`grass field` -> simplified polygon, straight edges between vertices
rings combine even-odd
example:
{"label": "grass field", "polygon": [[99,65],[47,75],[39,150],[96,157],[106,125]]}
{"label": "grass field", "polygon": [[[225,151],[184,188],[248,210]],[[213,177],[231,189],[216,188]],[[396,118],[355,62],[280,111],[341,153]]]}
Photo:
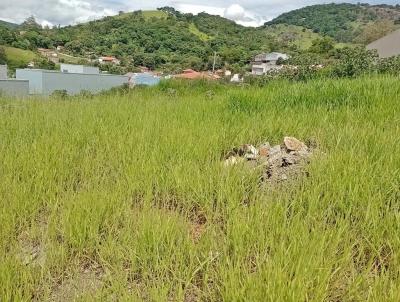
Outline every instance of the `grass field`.
{"label": "grass field", "polygon": [[[226,86],[201,82],[184,84],[172,82],[150,89],[142,88],[84,99],[76,98],[65,100],[0,100],[0,301],[338,301],[400,301],[400,140],[399,77],[370,77],[355,80],[328,80],[296,84],[277,82],[263,88]],[[232,147],[245,143],[281,142],[284,135],[316,140],[319,151],[308,169],[309,177],[285,189],[260,187],[257,172],[236,167],[227,169],[220,163],[221,155]]]}
{"label": "grass field", "polygon": [[213,38],[211,37],[205,33],[201,32],[196,26],[194,23],[191,23],[189,26],[189,30],[192,34],[196,35],[199,39],[205,42],[210,40]]}

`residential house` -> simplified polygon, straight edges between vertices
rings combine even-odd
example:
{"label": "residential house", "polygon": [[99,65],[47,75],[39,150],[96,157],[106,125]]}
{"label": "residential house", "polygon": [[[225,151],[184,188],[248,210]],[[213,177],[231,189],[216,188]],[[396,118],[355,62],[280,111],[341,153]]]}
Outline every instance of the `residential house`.
{"label": "residential house", "polygon": [[120,64],[120,60],[117,59],[117,58],[109,56],[102,56],[104,57],[99,57],[98,60],[100,64],[108,64],[106,63],[111,64],[118,65]]}
{"label": "residential house", "polygon": [[379,57],[384,58],[390,57],[393,56],[400,55],[400,30],[397,30],[369,44],[367,47],[368,50],[376,50],[378,53]]}
{"label": "residential house", "polygon": [[260,54],[256,56],[253,63],[252,64],[252,74],[255,75],[263,75],[269,71],[272,70],[281,69],[282,67],[283,66],[277,64],[279,60],[286,60],[290,57],[289,56],[285,54],[276,52],[271,52],[273,53],[268,53]]}

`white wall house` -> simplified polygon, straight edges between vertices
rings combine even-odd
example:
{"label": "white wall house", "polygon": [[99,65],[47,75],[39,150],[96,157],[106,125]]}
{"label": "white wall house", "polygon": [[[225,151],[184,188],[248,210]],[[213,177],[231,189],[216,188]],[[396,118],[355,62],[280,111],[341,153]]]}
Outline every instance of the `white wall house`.
{"label": "white wall house", "polygon": [[284,60],[288,60],[289,56],[285,54],[276,52],[274,52],[270,53],[260,54],[256,56],[253,63],[252,64],[252,74],[255,75],[263,75],[269,71],[272,70],[277,69],[281,69],[282,67],[281,65],[277,65],[277,63],[279,59]]}

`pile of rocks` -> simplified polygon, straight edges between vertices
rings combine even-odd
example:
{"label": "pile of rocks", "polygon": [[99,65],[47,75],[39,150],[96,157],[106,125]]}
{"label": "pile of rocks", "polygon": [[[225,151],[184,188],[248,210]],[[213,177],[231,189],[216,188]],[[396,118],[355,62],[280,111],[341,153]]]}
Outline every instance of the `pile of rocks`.
{"label": "pile of rocks", "polygon": [[252,145],[245,145],[232,149],[224,158],[224,165],[227,167],[234,166],[242,163],[247,166],[253,168],[261,168],[263,173],[262,177],[263,181],[273,183],[278,183],[293,179],[296,179],[306,174],[304,167],[310,162],[313,151],[312,147],[293,137],[285,137],[281,145],[272,146],[267,142],[257,148]]}

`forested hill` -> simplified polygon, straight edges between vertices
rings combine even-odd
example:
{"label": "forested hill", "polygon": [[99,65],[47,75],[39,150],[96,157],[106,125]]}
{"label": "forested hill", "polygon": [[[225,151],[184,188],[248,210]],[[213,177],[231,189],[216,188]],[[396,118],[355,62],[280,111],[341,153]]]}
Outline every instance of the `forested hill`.
{"label": "forested hill", "polygon": [[15,28],[19,26],[16,24],[1,20],[0,21],[0,26],[4,26],[10,28]]}
{"label": "forested hill", "polygon": [[393,6],[389,5],[348,4],[347,2],[342,4],[333,4],[315,5],[306,7],[283,14],[271,21],[266,23],[267,26],[272,25],[281,24],[302,26],[320,34],[329,36],[340,42],[345,42],[366,44],[385,35],[399,27],[400,21],[400,5]]}
{"label": "forested hill", "polygon": [[108,70],[112,72],[121,72],[143,66],[158,70],[175,71],[190,68],[201,70],[210,69],[213,63],[214,53],[218,54],[216,62],[216,68],[226,67],[235,70],[246,68],[254,55],[260,52],[279,51],[293,55],[307,51],[324,36],[332,37],[332,41],[324,40],[329,43],[365,44],[381,37],[398,27],[400,22],[400,6],[379,6],[344,4],[327,4],[311,6],[284,14],[264,26],[257,28],[250,28],[239,25],[225,18],[204,13],[196,15],[181,13],[170,7],[166,7],[153,11],[120,12],[117,16],[112,16],[82,24],[64,27],[42,28],[32,16],[16,28],[9,25],[0,23],[0,45],[21,49],[35,51],[39,48],[53,49],[58,46],[64,46],[64,52],[84,61],[106,55],[114,56],[121,60],[122,70]]}
{"label": "forested hill", "polygon": [[201,13],[197,15],[183,14],[169,7],[165,7],[155,11],[139,11],[120,14],[78,25],[52,28],[41,28],[32,17],[22,24],[18,29],[13,31],[0,27],[0,45],[5,44],[18,48],[34,50],[38,48],[53,48],[57,46],[64,46],[64,52],[74,56],[89,59],[104,55],[114,56],[120,59],[123,66],[129,69],[140,66],[146,66],[152,69],[160,69],[174,71],[189,68],[200,70],[208,69],[212,66],[215,52],[217,52],[216,68],[226,67],[235,70],[241,69],[249,63],[255,54],[260,52],[277,51],[292,53],[306,50],[319,35],[300,27],[294,26],[276,26],[268,28],[252,28],[241,26],[230,20],[217,16]]}

